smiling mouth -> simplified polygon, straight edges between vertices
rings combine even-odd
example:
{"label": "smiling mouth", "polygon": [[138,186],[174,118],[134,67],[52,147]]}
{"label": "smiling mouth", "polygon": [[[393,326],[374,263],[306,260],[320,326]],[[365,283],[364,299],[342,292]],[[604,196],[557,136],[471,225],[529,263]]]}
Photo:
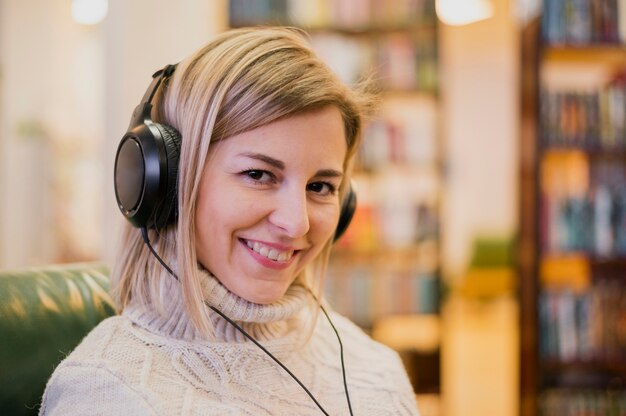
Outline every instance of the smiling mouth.
{"label": "smiling mouth", "polygon": [[283,251],[264,245],[258,242],[252,242],[244,239],[240,239],[247,247],[256,253],[266,258],[275,262],[288,262],[293,256],[296,251],[293,250]]}

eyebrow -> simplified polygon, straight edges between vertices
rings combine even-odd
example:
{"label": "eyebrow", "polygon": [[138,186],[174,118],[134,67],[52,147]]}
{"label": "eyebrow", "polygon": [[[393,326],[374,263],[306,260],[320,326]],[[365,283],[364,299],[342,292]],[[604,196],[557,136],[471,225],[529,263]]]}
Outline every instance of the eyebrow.
{"label": "eyebrow", "polygon": [[316,175],[314,176],[323,177],[330,177],[328,178],[335,177],[339,177],[339,178],[343,177],[343,173],[339,171],[332,169],[325,169],[318,171]]}
{"label": "eyebrow", "polygon": [[281,161],[264,154],[260,153],[244,152],[239,155],[262,161],[278,169],[283,170],[285,169],[285,164]]}
{"label": "eyebrow", "polygon": [[[285,163],[280,160],[274,158],[261,153],[245,152],[239,155],[242,156],[261,161],[266,163],[278,169],[283,170],[285,169]],[[315,176],[326,177],[343,177],[343,172],[332,169],[322,169],[317,172]]]}

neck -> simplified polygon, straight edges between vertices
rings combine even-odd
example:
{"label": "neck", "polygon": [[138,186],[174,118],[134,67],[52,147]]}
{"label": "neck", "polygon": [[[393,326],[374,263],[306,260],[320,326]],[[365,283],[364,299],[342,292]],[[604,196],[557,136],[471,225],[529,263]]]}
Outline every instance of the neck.
{"label": "neck", "polygon": [[[312,299],[304,286],[295,281],[281,299],[271,304],[263,305],[250,302],[234,294],[224,287],[216,278],[205,271],[200,271],[203,297],[206,303],[214,307],[239,325],[255,339],[260,341],[278,339],[284,337],[307,324],[306,320],[309,315],[305,312],[310,309],[305,307]],[[193,325],[185,309],[180,284],[165,271],[158,277],[164,280],[167,301],[159,308],[148,305],[131,304],[123,312],[137,324],[152,332],[182,340],[211,340],[221,342],[245,342],[249,341],[236,328],[207,306],[207,313],[212,323],[212,333],[203,335]]]}

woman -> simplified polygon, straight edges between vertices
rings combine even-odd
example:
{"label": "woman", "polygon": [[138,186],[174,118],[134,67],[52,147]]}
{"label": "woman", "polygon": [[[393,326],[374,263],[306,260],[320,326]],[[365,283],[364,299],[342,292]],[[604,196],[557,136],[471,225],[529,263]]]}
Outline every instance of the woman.
{"label": "woman", "polygon": [[[251,415],[413,415],[418,413],[412,389],[397,354],[375,342],[345,318],[331,312],[329,320],[319,318],[321,288],[343,201],[349,188],[350,166],[361,135],[362,120],[372,100],[364,93],[356,93],[344,86],[312,52],[301,32],[287,28],[238,29],[224,33],[182,63],[159,72],[135,114],[128,135],[141,147],[139,127],[164,135],[178,161],[167,168],[178,190],[170,195],[175,209],[167,209],[167,197],[157,198],[149,217],[134,217],[138,200],[151,192],[147,184],[128,191],[129,177],[116,177],[116,192],[123,212],[142,232],[127,223],[112,281],[121,314],[100,323],[56,369],[44,394],[41,414],[166,415],[214,414]],[[154,97],[154,122],[164,123],[155,130],[149,115]],[[128,155],[125,150],[117,150],[120,165]],[[332,322],[343,339],[343,349],[334,332]]]}

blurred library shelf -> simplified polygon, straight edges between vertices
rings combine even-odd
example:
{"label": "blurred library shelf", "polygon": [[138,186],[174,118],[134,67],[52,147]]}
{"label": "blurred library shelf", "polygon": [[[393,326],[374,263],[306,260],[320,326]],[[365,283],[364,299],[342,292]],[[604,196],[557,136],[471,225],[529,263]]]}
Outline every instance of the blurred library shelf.
{"label": "blurred library shelf", "polygon": [[520,207],[521,216],[519,248],[521,319],[521,415],[614,415],[626,413],[626,15],[626,2],[606,0],[588,1],[566,0],[545,0],[540,17],[526,26],[522,33],[522,89]]}
{"label": "blurred library shelf", "polygon": [[327,300],[337,311],[348,316],[377,339],[398,350],[403,358],[416,393],[427,394],[430,405],[440,392],[439,316],[440,266],[439,209],[442,185],[438,87],[438,26],[434,0],[323,0],[310,1],[288,0],[229,0],[229,26],[234,27],[264,25],[285,25],[303,28],[310,36],[313,48],[344,82],[354,85],[364,78],[373,80],[381,96],[380,109],[366,129],[355,167],[354,181],[358,197],[358,206],[350,228],[334,250],[329,267],[326,291]]}

